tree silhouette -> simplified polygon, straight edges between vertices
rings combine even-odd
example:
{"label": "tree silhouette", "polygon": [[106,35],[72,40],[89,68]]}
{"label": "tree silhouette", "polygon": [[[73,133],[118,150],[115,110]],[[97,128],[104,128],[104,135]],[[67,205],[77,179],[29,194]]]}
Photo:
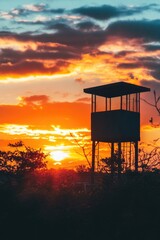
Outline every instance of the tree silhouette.
{"label": "tree silhouette", "polygon": [[81,152],[77,152],[76,150],[76,154],[77,153],[85,158],[89,167],[90,168],[91,168],[91,164],[89,158],[91,155],[91,147],[87,145],[89,145],[87,141],[86,143],[86,140],[81,137],[81,141],[80,141],[75,137],[73,133],[70,133],[70,135],[73,139],[76,144],[81,150]]}
{"label": "tree silhouette", "polygon": [[154,97],[154,102],[153,103],[146,101],[148,100],[143,99],[141,99],[149,105],[155,108],[159,115],[160,117],[160,105],[159,107],[160,101],[160,96],[157,97],[156,91],[154,89],[153,93]]}
{"label": "tree silhouette", "polygon": [[9,143],[8,146],[14,149],[13,151],[0,151],[0,171],[9,172],[18,174],[19,173],[31,172],[37,169],[47,168],[46,167],[47,162],[46,159],[47,155],[40,150],[42,149],[35,149],[25,145],[22,141],[20,141],[13,144]]}
{"label": "tree silhouette", "polygon": [[155,140],[154,139],[153,144],[147,144],[147,148],[151,148],[150,152],[149,150],[148,152],[145,147],[140,145],[141,147],[139,149],[139,166],[142,170],[143,171],[154,171],[158,169],[159,169],[160,161],[160,153],[159,138]]}
{"label": "tree silhouette", "polygon": [[102,168],[102,172],[106,172],[111,173],[111,172],[116,173],[118,172],[118,164],[120,161],[121,167],[121,171],[123,171],[123,163],[125,162],[124,158],[120,158],[119,160],[119,156],[118,151],[115,151],[114,156],[113,154],[113,158],[111,157],[102,158],[101,161],[103,165]]}
{"label": "tree silhouette", "polygon": [[[143,101],[154,108],[158,114],[159,118],[160,116],[160,96],[157,96],[157,94],[155,90],[153,91],[154,101],[152,102],[150,102],[142,98]],[[160,125],[160,123],[156,124],[154,123],[154,119],[152,116],[149,120],[149,121],[153,127],[159,127]]]}

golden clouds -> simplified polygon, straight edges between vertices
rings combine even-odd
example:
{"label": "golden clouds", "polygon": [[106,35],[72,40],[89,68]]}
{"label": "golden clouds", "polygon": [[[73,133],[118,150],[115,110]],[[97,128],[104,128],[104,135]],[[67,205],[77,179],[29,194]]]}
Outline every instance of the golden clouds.
{"label": "golden clouds", "polygon": [[29,97],[21,97],[20,105],[1,105],[0,109],[2,116],[0,119],[0,139],[6,139],[9,143],[20,139],[29,145],[36,147],[41,147],[45,152],[53,151],[53,147],[58,149],[58,146],[65,146],[65,151],[68,151],[68,156],[82,159],[74,152],[76,147],[74,139],[80,142],[83,140],[85,141],[90,141],[89,118],[89,111],[90,107],[89,104],[79,103],[80,102],[71,103],[63,102],[59,103],[49,102],[48,96],[42,95],[33,95]]}
{"label": "golden clouds", "polygon": [[20,103],[18,103],[22,106],[24,105],[37,106],[41,106],[45,104],[49,101],[49,97],[45,95],[32,95],[34,96],[25,97],[21,96],[23,97],[19,97]]}
{"label": "golden clouds", "polygon": [[60,36],[55,34],[41,36],[41,42],[37,36],[21,35],[22,36],[12,35],[0,37],[1,49],[0,79],[8,82],[11,81],[35,81],[39,78],[44,78],[53,79],[59,76],[63,77],[68,75],[74,75],[77,82],[84,83],[91,80],[94,76],[99,79],[100,82],[112,82],[116,80],[124,80],[136,83],[144,79],[154,80],[157,76],[157,68],[159,60],[156,55],[160,53],[158,49],[156,51],[148,50],[149,45],[145,44],[143,40],[134,38],[130,39],[111,36],[105,39],[94,47],[87,46],[79,48],[76,46],[70,46],[68,42],[63,42],[56,40],[52,42],[51,37]]}
{"label": "golden clouds", "polygon": [[[80,161],[84,160],[84,159],[83,155],[79,155],[78,152],[82,150],[78,148],[80,147],[75,143],[75,139],[80,144],[86,144],[88,141],[90,144],[90,130],[86,128],[67,129],[63,129],[58,126],[51,126],[50,129],[38,129],[38,126],[21,125],[15,124],[1,124],[0,127],[0,138],[2,137],[4,140],[4,133],[5,135],[5,139],[9,142],[7,143],[11,142],[16,141],[20,139],[26,143],[33,146],[42,148],[44,152],[49,153],[51,159],[57,161],[55,160],[65,159],[67,158],[69,162],[74,159]],[[48,163],[50,164],[52,168],[51,161]],[[74,166],[74,162],[70,165]],[[6,148],[7,144],[6,146],[3,146],[3,148]],[[1,144],[1,149],[2,147],[2,142]]]}

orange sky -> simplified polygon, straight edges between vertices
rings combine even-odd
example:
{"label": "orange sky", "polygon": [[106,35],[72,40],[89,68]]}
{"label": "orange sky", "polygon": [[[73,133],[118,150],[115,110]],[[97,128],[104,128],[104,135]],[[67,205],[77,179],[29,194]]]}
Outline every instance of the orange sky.
{"label": "orange sky", "polygon": [[[55,6],[45,3],[37,4],[31,3],[21,4],[16,1],[12,5],[12,9],[4,3],[0,12],[0,53],[1,57],[0,64],[0,148],[6,148],[8,143],[22,140],[27,144],[51,152],[64,152],[62,166],[72,166],[86,162],[82,153],[75,140],[82,146],[86,145],[87,152],[90,153],[90,96],[83,93],[83,89],[89,87],[120,81],[125,81],[151,88],[151,92],[142,94],[142,98],[154,103],[153,93],[154,89],[160,97],[160,58],[160,45],[158,4],[138,5],[130,5],[126,0],[123,6],[116,4],[112,6],[103,1],[98,4],[88,2],[87,6],[78,1],[71,6],[65,5],[58,9],[58,2]],[[149,142],[159,137],[160,129],[158,125],[160,121],[158,113],[155,109],[141,100],[141,141]],[[150,125],[148,120],[153,117],[156,128]]]}

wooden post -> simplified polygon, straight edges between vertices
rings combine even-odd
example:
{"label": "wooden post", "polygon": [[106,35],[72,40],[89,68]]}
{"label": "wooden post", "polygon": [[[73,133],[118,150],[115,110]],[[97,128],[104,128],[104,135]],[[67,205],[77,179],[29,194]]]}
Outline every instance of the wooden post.
{"label": "wooden post", "polygon": [[107,96],[106,98],[106,107],[105,111],[108,111],[108,105]]}
{"label": "wooden post", "polygon": [[131,171],[132,159],[132,146],[130,141],[129,146],[129,168]]}
{"label": "wooden post", "polygon": [[111,175],[113,178],[114,172],[114,142],[112,142],[111,145]]}
{"label": "wooden post", "polygon": [[128,112],[128,95],[126,95],[126,109]]}
{"label": "wooden post", "polygon": [[120,110],[122,110],[123,102],[122,104],[123,100],[121,95],[120,98]]}
{"label": "wooden post", "polygon": [[129,105],[129,109],[128,109],[130,112],[130,107],[131,103],[130,105],[131,98],[130,100],[130,93],[129,96],[129,103],[128,101]]}
{"label": "wooden post", "polygon": [[119,142],[118,145],[118,178],[120,181],[121,175],[121,142]]}
{"label": "wooden post", "polygon": [[94,98],[92,93],[91,98],[91,113],[94,112]]}
{"label": "wooden post", "polygon": [[135,144],[135,172],[138,172],[138,141],[136,141]]}
{"label": "wooden post", "polygon": [[140,112],[140,92],[138,95],[138,112]]}
{"label": "wooden post", "polygon": [[109,98],[109,109],[111,112],[111,104],[112,106],[111,102],[111,98]]}

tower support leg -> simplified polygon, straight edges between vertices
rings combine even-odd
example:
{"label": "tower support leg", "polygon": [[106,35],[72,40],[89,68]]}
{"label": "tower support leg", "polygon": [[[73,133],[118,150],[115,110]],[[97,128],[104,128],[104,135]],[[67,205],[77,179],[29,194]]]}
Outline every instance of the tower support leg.
{"label": "tower support leg", "polygon": [[121,142],[119,142],[118,145],[118,179],[122,178],[121,177]]}
{"label": "tower support leg", "polygon": [[114,174],[114,142],[112,142],[111,145],[111,176],[115,175]]}
{"label": "tower support leg", "polygon": [[138,172],[138,141],[136,141],[135,144],[135,172]]}

